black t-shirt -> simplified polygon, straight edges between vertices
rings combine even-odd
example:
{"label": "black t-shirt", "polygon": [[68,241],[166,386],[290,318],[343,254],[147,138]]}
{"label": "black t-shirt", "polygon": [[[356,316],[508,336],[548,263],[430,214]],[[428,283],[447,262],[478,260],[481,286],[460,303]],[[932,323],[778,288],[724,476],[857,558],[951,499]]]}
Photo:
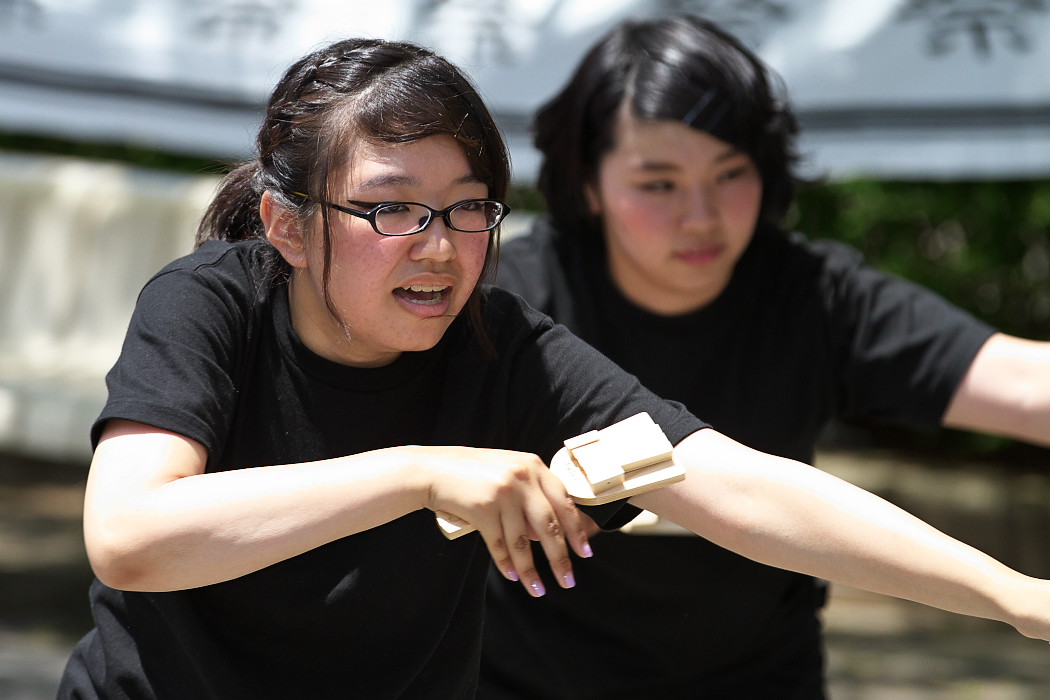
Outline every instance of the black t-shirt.
{"label": "black t-shirt", "polygon": [[[285,285],[274,283],[266,243],[239,243],[210,243],[159,272],[141,292],[120,359],[107,377],[109,399],[92,432],[96,441],[106,419],[125,417],[199,440],[209,451],[208,471],[318,460],[399,444],[453,444],[529,451],[549,460],[564,439],[647,410],[674,442],[705,426],[677,404],[660,400],[572,334],[501,290],[487,289],[483,306],[484,325],[498,354],[489,357],[476,345],[463,320],[457,320],[434,350],[405,354],[391,365],[369,370],[329,362],[304,347],[291,328]],[[90,594],[97,627],[79,644],[67,667],[59,697],[154,698],[467,698],[473,695],[478,667],[485,574],[490,559],[478,534],[448,542],[440,533],[431,511],[420,510],[228,582],[182,591],[159,593],[122,592],[94,582]],[[612,504],[587,511],[606,524],[630,506]]]}
{"label": "black t-shirt", "polygon": [[[694,313],[672,317],[650,314],[625,299],[608,277],[601,251],[574,249],[556,241],[548,224],[539,221],[530,235],[507,242],[501,252],[498,282],[566,325],[661,396],[681,402],[721,432],[755,449],[811,463],[818,437],[833,416],[853,417],[923,426],[936,426],[972,359],[993,330],[925,289],[866,266],[856,250],[834,242],[813,243],[773,228],[760,228],[739,263],[726,291],[710,305]],[[566,698],[821,697],[822,656],[816,612],[823,595],[811,578],[754,563],[695,536],[656,537],[613,533],[594,538],[596,557],[576,568],[579,594],[570,597],[554,592],[534,607],[496,579],[491,580],[483,664],[482,698]]]}

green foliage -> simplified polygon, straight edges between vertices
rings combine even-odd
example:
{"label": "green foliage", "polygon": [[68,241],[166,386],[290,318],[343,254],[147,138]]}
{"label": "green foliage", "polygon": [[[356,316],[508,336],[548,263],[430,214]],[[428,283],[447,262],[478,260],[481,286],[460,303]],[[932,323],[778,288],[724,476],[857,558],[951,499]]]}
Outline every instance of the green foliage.
{"label": "green foliage", "polygon": [[800,193],[789,224],[812,238],[833,238],[847,242],[863,250],[871,264],[924,285],[1003,331],[1026,337],[1050,340],[1050,181],[949,182],[943,183],[855,181],[822,186]]}
{"label": "green foliage", "polygon": [[507,195],[507,203],[511,208],[513,212],[518,212],[525,213],[530,212],[535,214],[545,210],[545,203],[542,196],[536,188],[532,187],[512,184]]}
{"label": "green foliage", "polygon": [[114,160],[142,167],[191,174],[216,174],[226,172],[226,165],[216,160],[173,153],[157,147],[147,148],[126,144],[81,142],[33,135],[6,133],[0,133],[0,152],[4,150],[78,157],[93,160]]}
{"label": "green foliage", "polygon": [[[1050,339],[1050,181],[938,182],[855,181],[825,185],[800,193],[788,223],[812,238],[831,238],[848,242],[863,251],[871,264],[925,286],[1004,332],[1035,339]],[[965,453],[1014,464],[1045,461],[1047,451],[1001,438],[953,431],[919,432],[867,427],[865,431],[870,441],[913,451],[927,449],[942,454]]]}

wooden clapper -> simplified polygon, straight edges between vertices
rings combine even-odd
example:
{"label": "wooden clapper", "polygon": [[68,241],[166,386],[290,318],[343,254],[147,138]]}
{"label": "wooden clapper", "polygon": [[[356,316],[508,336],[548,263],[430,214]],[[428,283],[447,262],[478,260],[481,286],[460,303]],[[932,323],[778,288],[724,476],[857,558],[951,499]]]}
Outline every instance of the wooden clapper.
{"label": "wooden clapper", "polygon": [[[661,429],[645,411],[598,431],[591,431],[565,441],[564,446],[555,455],[550,466],[551,471],[561,479],[568,493],[576,503],[583,505],[600,505],[646,492],[685,479],[685,470],[673,462],[673,448]],[[447,538],[454,539],[475,530],[473,526],[451,514],[439,511],[436,515],[439,526]]]}

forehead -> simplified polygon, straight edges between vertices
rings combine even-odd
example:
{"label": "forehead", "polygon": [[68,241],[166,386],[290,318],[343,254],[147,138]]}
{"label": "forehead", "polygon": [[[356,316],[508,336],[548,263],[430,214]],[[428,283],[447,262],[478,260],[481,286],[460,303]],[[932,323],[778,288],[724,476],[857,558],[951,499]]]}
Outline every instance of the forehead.
{"label": "forehead", "polygon": [[643,168],[654,167],[658,164],[697,164],[724,160],[743,153],[732,145],[705,132],[694,129],[677,120],[652,119],[637,118],[628,109],[621,109],[617,117],[614,148],[607,154],[634,167]]}
{"label": "forehead", "polygon": [[355,146],[342,173],[350,187],[359,190],[365,190],[398,187],[427,187],[478,182],[464,150],[454,139],[446,135],[436,135],[406,143],[387,143],[364,140]]}

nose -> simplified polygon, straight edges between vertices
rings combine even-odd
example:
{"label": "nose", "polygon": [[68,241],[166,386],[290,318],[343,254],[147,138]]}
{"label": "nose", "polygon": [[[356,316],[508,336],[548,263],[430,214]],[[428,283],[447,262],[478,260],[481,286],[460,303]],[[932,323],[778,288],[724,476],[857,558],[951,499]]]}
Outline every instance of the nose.
{"label": "nose", "polygon": [[700,226],[710,225],[718,216],[718,208],[715,194],[709,187],[699,186],[688,192],[683,218],[685,223]]}
{"label": "nose", "polygon": [[417,260],[431,260],[439,262],[446,262],[453,259],[456,254],[456,249],[451,236],[451,231],[447,226],[443,218],[435,215],[424,230],[409,237],[413,240],[411,258]]}

